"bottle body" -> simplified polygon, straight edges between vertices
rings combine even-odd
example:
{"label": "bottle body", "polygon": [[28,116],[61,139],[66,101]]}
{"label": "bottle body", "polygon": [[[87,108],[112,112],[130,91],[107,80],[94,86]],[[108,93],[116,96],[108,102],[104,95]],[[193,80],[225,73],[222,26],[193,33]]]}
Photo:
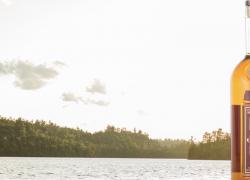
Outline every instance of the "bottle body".
{"label": "bottle body", "polygon": [[246,58],[242,61],[238,65],[235,69],[232,75],[231,82],[231,114],[232,112],[231,119],[231,146],[232,176],[232,180],[250,180],[250,56],[246,56]]}

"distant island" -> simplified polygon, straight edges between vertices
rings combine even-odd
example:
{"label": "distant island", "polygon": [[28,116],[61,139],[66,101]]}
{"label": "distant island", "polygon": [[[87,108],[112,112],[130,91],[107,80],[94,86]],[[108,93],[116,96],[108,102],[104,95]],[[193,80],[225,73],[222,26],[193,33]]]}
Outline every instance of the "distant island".
{"label": "distant island", "polygon": [[134,129],[132,132],[124,128],[117,128],[110,125],[103,131],[92,133],[87,132],[77,128],[73,128],[61,127],[51,122],[41,121],[28,121],[21,118],[16,119],[1,117],[0,115],[0,156],[42,157],[96,157],[129,158],[173,158],[196,159],[221,159],[230,160],[230,135],[224,132],[220,129],[211,133],[205,133],[202,142],[194,142],[192,138],[190,140],[174,139],[151,139],[147,133]]}

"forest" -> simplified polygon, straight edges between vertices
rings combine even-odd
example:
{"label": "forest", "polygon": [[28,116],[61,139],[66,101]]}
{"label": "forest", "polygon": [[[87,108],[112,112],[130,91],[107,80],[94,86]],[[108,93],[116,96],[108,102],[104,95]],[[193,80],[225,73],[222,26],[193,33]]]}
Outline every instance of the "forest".
{"label": "forest", "polygon": [[131,158],[185,158],[194,159],[229,159],[228,152],[230,155],[230,137],[228,133],[224,133],[220,129],[212,133],[205,133],[202,142],[198,143],[192,140],[170,139],[151,139],[147,133],[135,129],[131,131],[124,128],[117,128],[108,124],[105,130],[93,133],[88,132],[78,128],[73,128],[61,127],[51,122],[47,122],[42,120],[28,121],[21,118],[14,119],[2,117],[0,115],[0,156],[11,156],[34,157],[108,157]]}
{"label": "forest", "polygon": [[52,122],[40,121],[27,121],[20,118],[16,119],[0,117],[0,156],[18,156],[41,157],[116,157],[149,158],[186,158],[187,156],[190,143],[184,140],[174,140],[168,139],[162,140],[154,139],[150,139],[149,135],[139,130],[134,129],[133,131],[126,130],[125,128],[116,128],[110,125],[103,131],[92,133],[87,132],[77,128],[76,129],[64,127],[60,127]]}
{"label": "forest", "polygon": [[191,143],[188,155],[188,159],[195,159],[214,160],[230,160],[231,152],[231,138],[229,133],[226,133],[221,130],[223,129],[219,129],[215,131],[210,132],[212,133],[206,132],[204,133],[202,142],[198,143],[194,143],[192,140]]}

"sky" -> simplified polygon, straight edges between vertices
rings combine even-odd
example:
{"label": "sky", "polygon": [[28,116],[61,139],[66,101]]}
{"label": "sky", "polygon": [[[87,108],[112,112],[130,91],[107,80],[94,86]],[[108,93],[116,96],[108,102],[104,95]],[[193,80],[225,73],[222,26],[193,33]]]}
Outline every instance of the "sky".
{"label": "sky", "polygon": [[148,133],[151,138],[181,138],[188,139],[192,136],[199,140],[205,131],[211,131],[221,128],[225,131],[230,132],[230,76],[235,66],[243,59],[245,54],[244,1],[226,0],[212,0],[208,1],[198,0],[125,0],[35,0],[0,0],[0,115],[7,117],[20,117],[30,120],[49,120],[61,126],[76,127],[92,132],[103,130],[109,124],[120,128],[125,127],[130,130],[134,128]]}

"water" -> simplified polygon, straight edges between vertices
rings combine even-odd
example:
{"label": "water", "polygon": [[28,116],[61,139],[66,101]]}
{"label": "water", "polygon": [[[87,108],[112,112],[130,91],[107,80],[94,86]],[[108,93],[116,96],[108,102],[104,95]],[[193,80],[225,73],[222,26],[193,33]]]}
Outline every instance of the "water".
{"label": "water", "polygon": [[17,179],[57,180],[67,179],[74,180],[80,179],[89,180],[230,180],[230,161],[197,161],[173,159],[140,159],[100,158],[36,158],[4,157],[0,159],[0,180]]}

